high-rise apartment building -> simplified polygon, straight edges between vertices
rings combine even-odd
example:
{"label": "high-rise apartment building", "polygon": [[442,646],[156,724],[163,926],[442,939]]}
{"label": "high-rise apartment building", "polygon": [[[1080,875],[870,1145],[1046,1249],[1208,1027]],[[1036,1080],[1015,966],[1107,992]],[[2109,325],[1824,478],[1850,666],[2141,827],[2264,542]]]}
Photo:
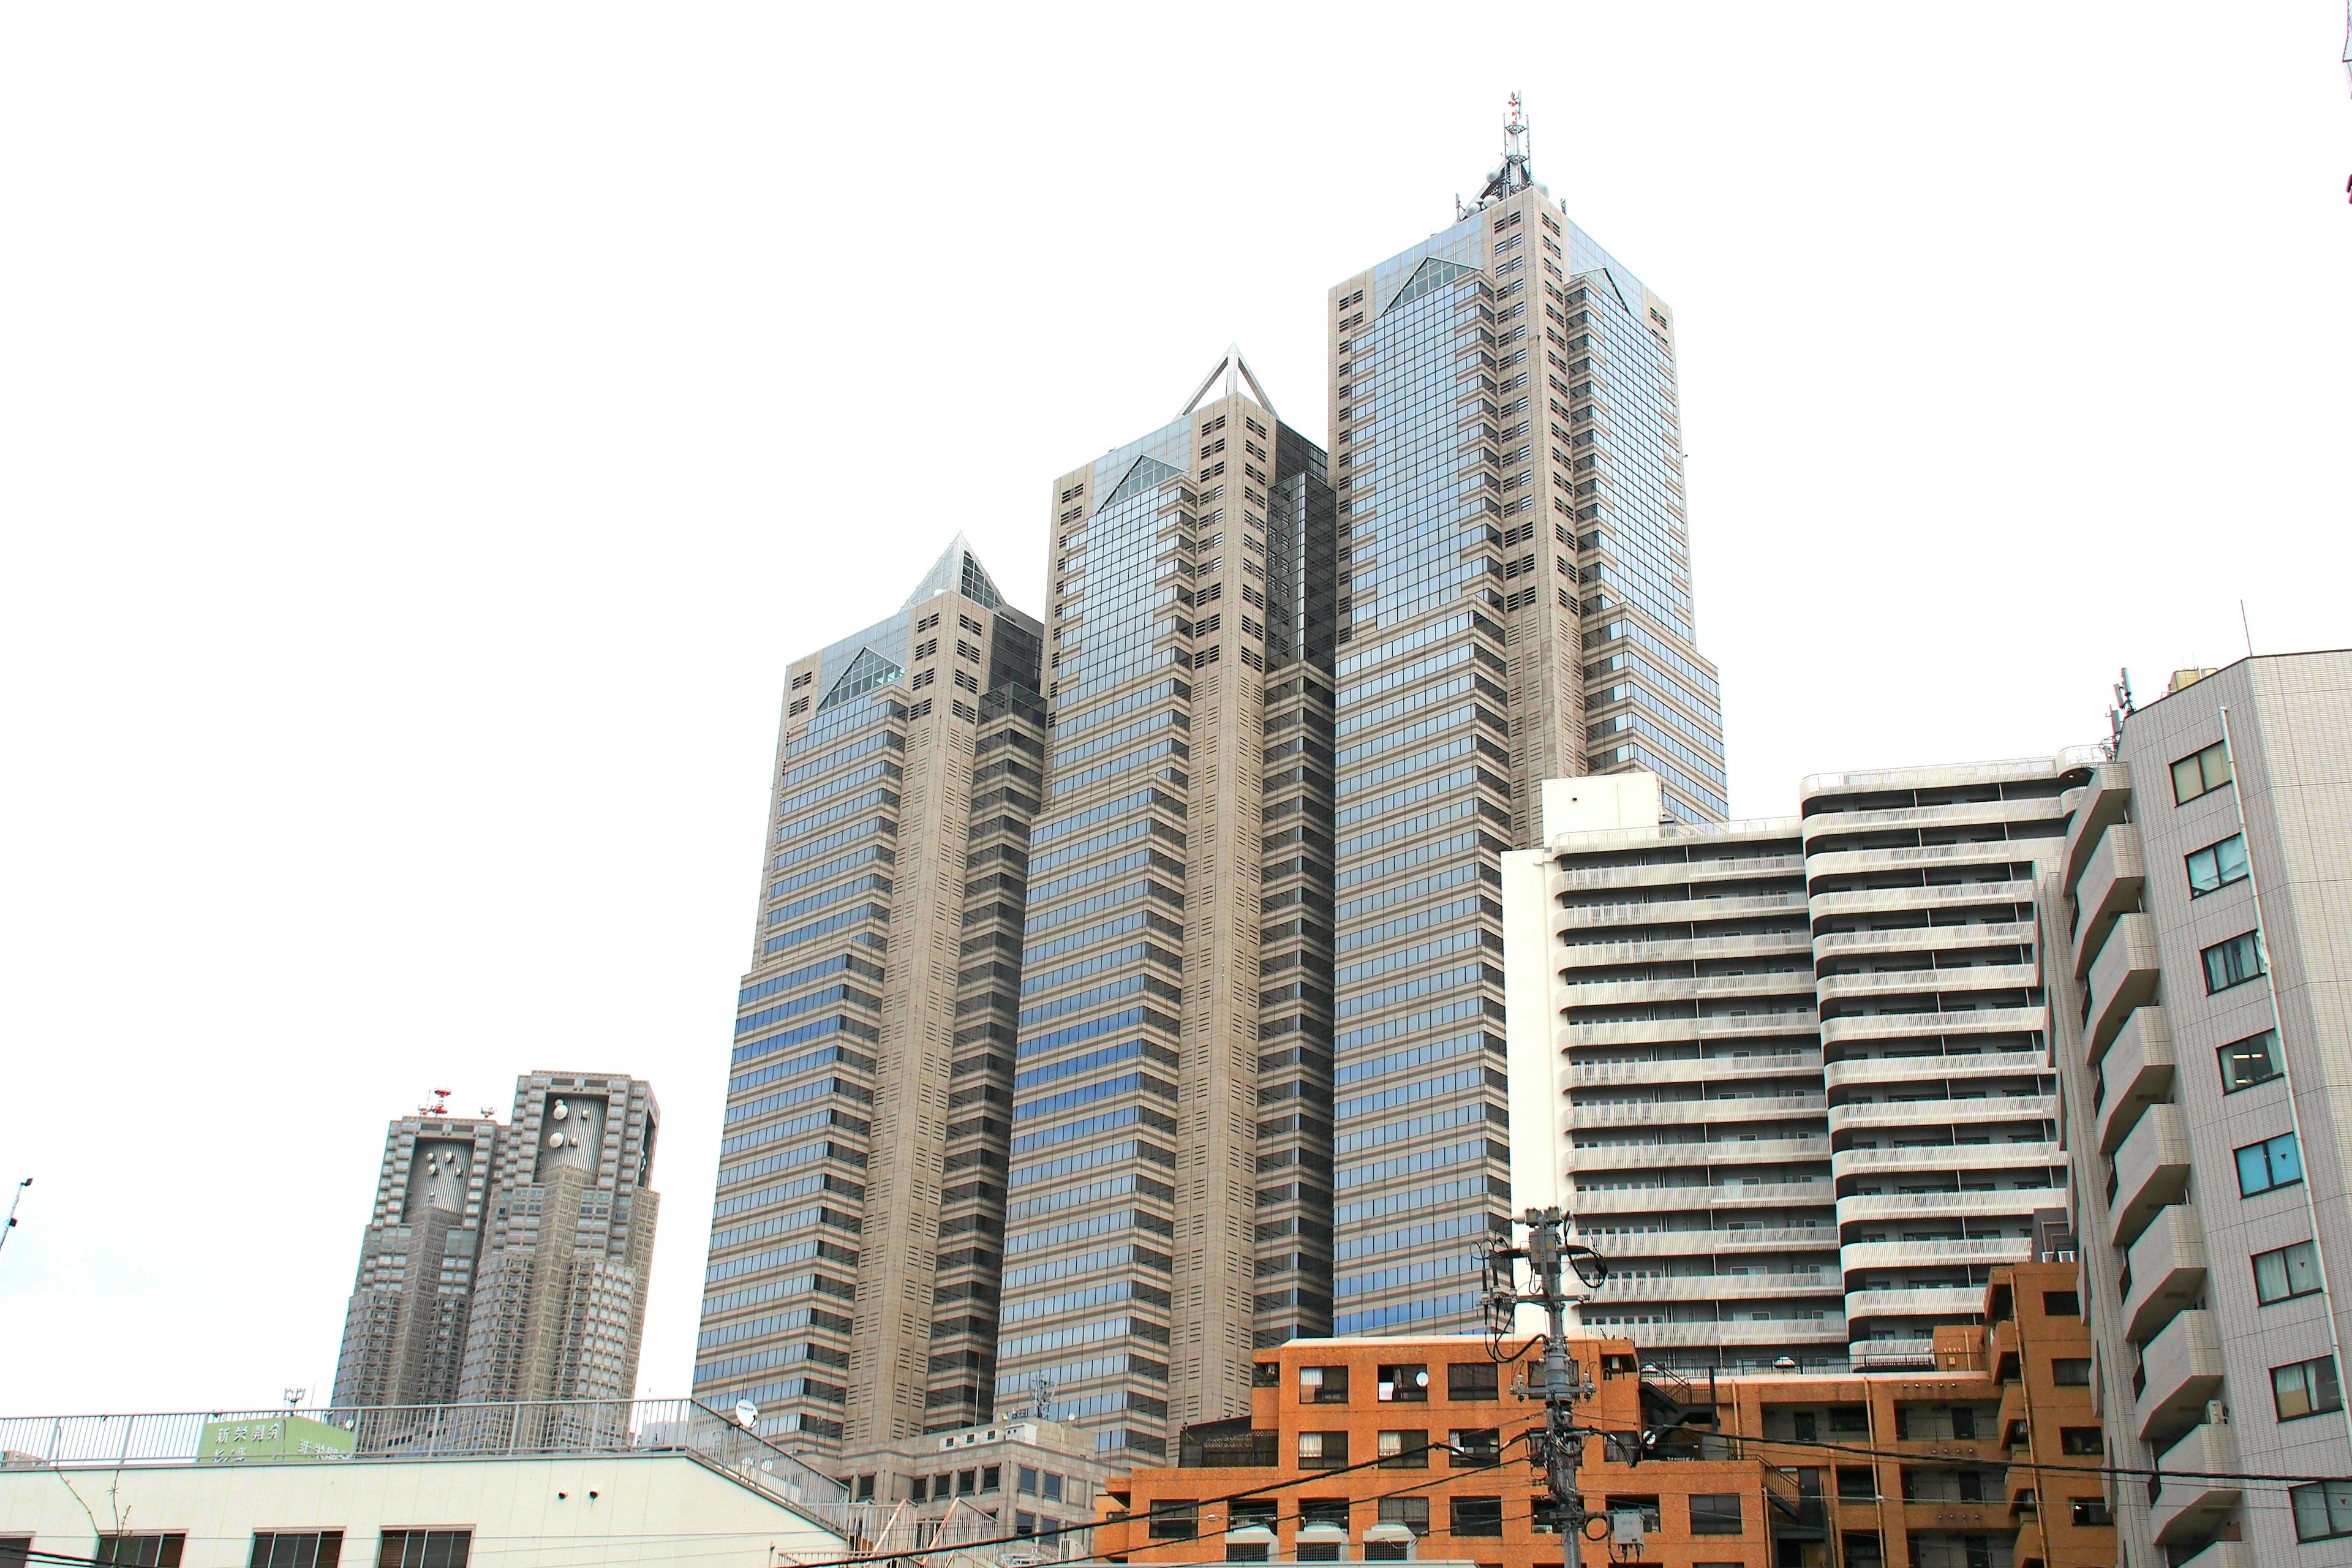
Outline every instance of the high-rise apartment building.
{"label": "high-rise apartment building", "polygon": [[877,1446],[986,1418],[991,1402],[1029,826],[1042,786],[1044,714],[1037,696],[1040,624],[1008,605],[960,535],[896,615],[789,666],[751,964],[741,984],[694,1380],[697,1397],[726,1407],[750,1398],[763,1433],[800,1432],[815,1454]]}
{"label": "high-rise apartment building", "polygon": [[1467,1246],[1511,1206],[1504,1101],[1499,855],[1534,837],[1542,779],[1642,767],[1662,779],[1666,814],[1688,824],[1727,815],[1718,688],[1695,641],[1672,310],[1571,222],[1531,174],[1518,127],[1477,204],[1431,238],[1339,284],[1329,291],[1331,470],[1341,517],[1340,629],[1335,672],[1336,1331],[1427,1333],[1468,1331],[1479,1321]]}
{"label": "high-rise apartment building", "polygon": [[2050,1229],[2066,1230],[2067,1162],[2060,1139],[2050,959],[2064,926],[2053,913],[2071,791],[2089,775],[2084,751],[2049,759],[1823,775],[1806,781],[1798,819],[1686,826],[1612,803],[1609,827],[1589,827],[1565,810],[1547,823],[1548,847],[1507,858],[1515,1124],[1518,1199],[1573,1208],[1582,1237],[1612,1258],[1614,1277],[1581,1310],[1585,1325],[1633,1337],[1664,1365],[1891,1370],[1928,1365],[1934,1329],[1974,1313],[1993,1267],[2036,1257]]}
{"label": "high-rise apartment building", "polygon": [[537,1072],[519,1078],[508,1135],[501,1141],[482,1219],[483,1253],[477,1275],[457,1390],[460,1401],[634,1398],[659,1199],[649,1184],[660,1116],[649,1084],[621,1075]]}
{"label": "high-rise apartment building", "polygon": [[[2074,792],[2063,867],[2063,914],[2054,962],[2077,986],[2062,1059],[2075,1169],[2075,1220],[2096,1356],[2085,1374],[2102,1402],[2105,1462],[2162,1478],[2117,1477],[2107,1494],[2117,1517],[2120,1563],[2343,1563],[2352,1546],[2352,1456],[2340,1362],[2352,1321],[2337,1291],[2352,1289],[2352,963],[2342,933],[2352,929],[2352,652],[2248,658],[2216,672],[2182,671],[2166,696],[2126,717],[2113,756]],[[2252,1483],[2246,1475],[2313,1478],[2301,1484]]]}
{"label": "high-rise apartment building", "polygon": [[1059,1418],[1091,1427],[1104,1450],[1161,1458],[1175,1426],[1244,1408],[1254,1347],[1329,1329],[1331,696],[1336,540],[1323,453],[1281,420],[1237,351],[1230,351],[1171,424],[1063,476],[1054,486],[1049,666],[1054,721],[1045,790],[1031,836],[1013,1093],[997,1390],[1003,1400],[1049,1391]]}
{"label": "high-rise apartment building", "polygon": [[633,1394],[659,1201],[648,1185],[659,1113],[648,1084],[622,1075],[536,1072],[518,1079],[510,1125],[427,1108],[391,1124],[347,1322],[332,1396],[338,1406],[624,1397]]}

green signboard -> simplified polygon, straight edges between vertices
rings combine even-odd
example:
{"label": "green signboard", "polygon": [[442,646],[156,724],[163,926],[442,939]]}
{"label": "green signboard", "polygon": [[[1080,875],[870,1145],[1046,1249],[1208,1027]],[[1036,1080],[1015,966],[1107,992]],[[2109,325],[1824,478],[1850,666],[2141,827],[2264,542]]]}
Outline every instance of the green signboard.
{"label": "green signboard", "polygon": [[309,1417],[288,1414],[209,1421],[201,1430],[198,1464],[229,1464],[254,1461],[272,1462],[344,1459],[352,1457],[356,1440],[352,1431]]}

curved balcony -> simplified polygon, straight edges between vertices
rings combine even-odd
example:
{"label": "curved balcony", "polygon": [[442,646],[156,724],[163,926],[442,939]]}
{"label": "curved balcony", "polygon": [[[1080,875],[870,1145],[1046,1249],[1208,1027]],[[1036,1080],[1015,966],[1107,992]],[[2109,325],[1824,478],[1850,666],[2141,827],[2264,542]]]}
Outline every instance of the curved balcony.
{"label": "curved balcony", "polygon": [[[1810,836],[1825,838],[1864,831],[1908,826],[1924,826],[1944,829],[1958,825],[1989,825],[2042,820],[2057,816],[2062,808],[2053,799],[2023,798],[1817,814],[1803,820]],[[1816,780],[1807,779],[1805,794],[1811,795]],[[1819,775],[1823,781],[1859,775]]]}
{"label": "curved balcony", "polygon": [[2151,1004],[2134,1009],[2097,1067],[2102,1093],[2096,1108],[2100,1152],[2111,1154],[2132,1131],[2148,1108],[2172,1099],[2176,1066],[2168,1018],[2164,1007]]}
{"label": "curved balcony", "polygon": [[1785,1035],[1812,1035],[1818,1027],[1817,1015],[1810,1007],[1801,1011],[1560,1026],[1555,1042],[1563,1049],[1626,1046],[1681,1044]]}
{"label": "curved balcony", "polygon": [[1808,954],[1812,949],[1812,937],[1804,930],[1748,935],[1700,938],[1639,939],[1566,945],[1556,957],[1566,973],[1585,965],[1618,965],[1630,963],[1693,961],[1719,958]]}
{"label": "curved balcony", "polygon": [[1559,910],[1554,923],[1558,930],[1589,930],[1613,926],[1684,925],[1758,914],[1801,910],[1806,909],[1806,896],[1792,890],[1789,893],[1710,899],[1687,899],[1574,906]]}
{"label": "curved balcony", "polygon": [[2048,1073],[2052,1067],[2046,1051],[1976,1052],[1953,1055],[1853,1058],[1825,1064],[1825,1086],[1832,1090],[1865,1084],[1874,1086],[1907,1081]]}
{"label": "curved balcony", "polygon": [[1823,1020],[1818,1026],[1824,1047],[1917,1037],[2047,1032],[2045,1006],[1983,1008],[1959,1012],[1928,1012],[1872,1015]]}
{"label": "curved balcony", "polygon": [[2038,937],[2033,922],[2010,921],[1911,927],[1898,930],[1826,933],[1811,940],[1814,952],[1823,957],[1881,952],[1932,952],[1991,946],[2031,945]]}
{"label": "curved balcony", "polygon": [[2242,1471],[2233,1429],[2226,1425],[2205,1424],[2196,1426],[2159,1456],[2154,1464],[2161,1478],[2151,1500],[2151,1523],[2158,1543],[2181,1546],[2221,1531],[2241,1500],[2242,1482],[2209,1478]]}
{"label": "curved balcony", "polygon": [[1568,1170],[1602,1173],[1625,1168],[1653,1168],[1718,1163],[1745,1164],[1782,1162],[1792,1159],[1829,1160],[1832,1149],[1826,1134],[1807,1137],[1657,1143],[1612,1148],[1570,1149],[1566,1155]]}
{"label": "curved balcony", "polygon": [[[1848,877],[1896,869],[1975,865],[2010,859],[2011,844],[1998,841],[1990,844],[1979,842],[1849,849],[1826,848],[1811,851],[1804,858],[1804,871],[1809,879],[1828,877]],[[2042,815],[2053,815],[2044,805]]]}
{"label": "curved balcony", "polygon": [[2150,1108],[2114,1155],[2115,1184],[2110,1195],[2110,1241],[2128,1249],[2163,1207],[2183,1202],[2195,1156],[2179,1107],[2164,1103]]}
{"label": "curved balcony", "polygon": [[1832,1185],[1827,1179],[1811,1182],[1705,1184],[1578,1191],[1573,1206],[1580,1218],[1616,1214],[1657,1213],[1759,1205],[1783,1207],[1800,1205],[1829,1205],[1835,1200]]}
{"label": "curved balcony", "polygon": [[1860,998],[1866,999],[1891,994],[1942,994],[1997,989],[2021,990],[2039,985],[2041,979],[2038,964],[2023,963],[1940,968],[1928,968],[1822,976],[1812,988],[1822,1001]]}
{"label": "curved balcony", "polygon": [[2170,1320],[2198,1299],[2205,1287],[2208,1270],[2207,1250],[2194,1205],[2182,1204],[2163,1207],[2128,1250],[2126,1266],[2124,1312],[2126,1337],[2143,1343],[2154,1338]]}
{"label": "curved balcony", "polygon": [[2062,1187],[2016,1190],[1943,1192],[1916,1194],[1856,1194],[1839,1197],[1835,1207],[1839,1224],[1886,1221],[1960,1219],[1987,1215],[2028,1215],[2039,1209],[2064,1205],[2066,1193]]}
{"label": "curved balcony", "polygon": [[2137,826],[2120,822],[2104,836],[2077,883],[2077,914],[2072,941],[2074,971],[2080,978],[2102,947],[2115,921],[2124,914],[2138,909],[2146,879],[2145,859]]}
{"label": "curved balcony", "polygon": [[2031,1237],[1990,1237],[1917,1241],[1857,1242],[1841,1247],[1841,1267],[1847,1270],[1899,1268],[1919,1268],[1955,1264],[1984,1265],[2032,1261],[2034,1243]]}
{"label": "curved balcony", "polygon": [[2085,1030],[2088,1060],[2095,1062],[2103,1056],[2133,1010],[2154,1000],[2161,969],[2154,923],[2146,913],[2130,913],[2117,918],[2108,940],[2091,965],[2087,984],[2091,1005]]}
{"label": "curved balcony", "polygon": [[1791,1076],[1811,1077],[1822,1071],[1822,1054],[1814,1048],[1627,1062],[1578,1063],[1570,1068],[1569,1081],[1577,1085],[1629,1082],[1647,1084],[1694,1083]]}
{"label": "curved balcony", "polygon": [[1809,969],[1773,973],[1583,982],[1564,978],[1560,1002],[1572,1006],[1618,1005],[1659,1002],[1695,1003],[1704,999],[1801,995],[1811,1005],[1814,984]]}
{"label": "curved balcony", "polygon": [[1874,1174],[1899,1175],[1913,1172],[1972,1171],[1978,1172],[2063,1166],[2065,1157],[2062,1146],[2054,1141],[2041,1140],[2021,1143],[1975,1143],[1876,1150],[1843,1150],[1832,1154],[1833,1178]]}
{"label": "curved balcony", "polygon": [[1889,913],[1917,910],[1931,911],[1977,904],[2031,905],[2035,894],[2032,881],[2000,881],[1853,890],[1813,894],[1810,900],[1810,912],[1816,921],[1845,914]]}
{"label": "curved balcony", "polygon": [[2062,863],[2063,890],[2074,894],[2086,862],[2108,827],[2126,819],[2133,787],[2129,764],[2105,762],[2095,768],[2087,784],[2078,791],[2068,791],[2071,811]]}
{"label": "curved balcony", "polygon": [[2219,1396],[2225,1371],[2217,1321],[2210,1310],[2195,1309],[2180,1312],[2141,1352],[2141,1369],[2135,1381],[2137,1431],[2152,1447],[2163,1447],[2185,1429],[2203,1420],[2207,1402]]}
{"label": "curved balcony", "polygon": [[1828,1125],[1832,1135],[1847,1131],[1874,1128],[1968,1125],[2007,1121],[2048,1121],[2058,1115],[2055,1095],[1988,1096],[1969,1098],[1946,1098],[1835,1105],[1828,1109]]}
{"label": "curved balcony", "polygon": [[1753,1251],[1779,1252],[1817,1250],[1826,1253],[1837,1247],[1837,1231],[1827,1223],[1813,1226],[1758,1226],[1743,1229],[1716,1229],[1644,1232],[1631,1234],[1600,1235],[1580,1232],[1580,1238],[1599,1248],[1612,1260],[1653,1257],[1700,1257]]}
{"label": "curved balcony", "polygon": [[1849,1291],[1845,1299],[1848,1320],[1876,1317],[1932,1317],[1948,1321],[1957,1316],[1980,1312],[1983,1307],[1985,1292],[1982,1287],[1919,1286]]}

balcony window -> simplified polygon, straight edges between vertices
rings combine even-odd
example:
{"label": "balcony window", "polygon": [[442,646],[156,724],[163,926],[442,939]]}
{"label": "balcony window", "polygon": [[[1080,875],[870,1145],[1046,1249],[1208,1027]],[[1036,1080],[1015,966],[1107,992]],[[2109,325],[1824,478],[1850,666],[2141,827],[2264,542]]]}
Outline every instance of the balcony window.
{"label": "balcony window", "polygon": [[1298,1463],[1302,1468],[1339,1468],[1349,1464],[1349,1434],[1344,1431],[1330,1432],[1300,1432],[1297,1440]]}
{"label": "balcony window", "polygon": [[2187,876],[2192,898],[2202,897],[2247,878],[2248,861],[2243,837],[2240,833],[2186,857]]}
{"label": "balcony window", "polygon": [[2307,1240],[2255,1255],[2252,1260],[2259,1302],[2267,1305],[2317,1292],[2321,1288],[2315,1247]]}
{"label": "balcony window", "polygon": [[1345,1404],[1349,1402],[1349,1366],[1308,1366],[1300,1368],[1299,1403],[1304,1404]]}
{"label": "balcony window", "polygon": [[2342,1409],[2341,1391],[2333,1356],[2325,1356],[2271,1369],[2277,1418],[2283,1422]]}
{"label": "balcony window", "polygon": [[2242,1196],[2249,1196],[2300,1183],[2304,1178],[2295,1136],[2290,1132],[2238,1149],[2235,1152]]}
{"label": "balcony window", "polygon": [[1458,1402],[1491,1401],[1498,1398],[1498,1366],[1490,1362],[1452,1363],[1447,1368],[1448,1399]]}
{"label": "balcony window", "polygon": [[2185,804],[2230,784],[2232,776],[2231,763],[2225,743],[2218,742],[2172,764],[2171,773],[2177,804]]}
{"label": "balcony window", "polygon": [[1425,1364],[1383,1364],[1379,1370],[1376,1399],[1380,1402],[1427,1402],[1430,1378]]}
{"label": "balcony window", "polygon": [[2352,1536],[2352,1481],[2318,1481],[2290,1489],[2297,1538],[2301,1542]]}
{"label": "balcony window", "polygon": [[2266,971],[2258,931],[2249,931],[2203,950],[2202,956],[2209,994],[2215,994],[2258,978]]}
{"label": "balcony window", "polygon": [[1377,1434],[1379,1468],[1426,1468],[1428,1465],[1428,1440],[1426,1431],[1393,1430]]}
{"label": "balcony window", "polygon": [[1502,1534],[1502,1503],[1499,1497],[1456,1497],[1449,1500],[1449,1531],[1455,1537],[1501,1538]]}
{"label": "balcony window", "polygon": [[2220,1047],[2218,1053],[2223,1092],[2229,1094],[2262,1084],[2284,1075],[2284,1066],[2275,1030],[2266,1030],[2260,1034]]}
{"label": "balcony window", "polygon": [[1690,1531],[1693,1535],[1740,1535],[1743,1531],[1741,1496],[1737,1492],[1722,1494],[1692,1494],[1688,1499]]}

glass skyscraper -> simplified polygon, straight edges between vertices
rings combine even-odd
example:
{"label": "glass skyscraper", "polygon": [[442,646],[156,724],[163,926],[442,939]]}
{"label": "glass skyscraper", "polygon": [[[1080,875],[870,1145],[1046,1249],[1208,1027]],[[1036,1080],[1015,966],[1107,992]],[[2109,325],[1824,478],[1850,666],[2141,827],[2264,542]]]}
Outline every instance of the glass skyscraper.
{"label": "glass skyscraper", "polygon": [[1445,230],[1330,289],[1332,471],[1343,535],[1335,673],[1335,1332],[1468,1331],[1479,1321],[1472,1245],[1510,1211],[1498,855],[1538,832],[1541,779],[1643,767],[1660,776],[1668,814],[1689,822],[1727,816],[1718,687],[1695,641],[1671,310],[1578,227],[1532,177],[1516,139],[1479,200]]}

